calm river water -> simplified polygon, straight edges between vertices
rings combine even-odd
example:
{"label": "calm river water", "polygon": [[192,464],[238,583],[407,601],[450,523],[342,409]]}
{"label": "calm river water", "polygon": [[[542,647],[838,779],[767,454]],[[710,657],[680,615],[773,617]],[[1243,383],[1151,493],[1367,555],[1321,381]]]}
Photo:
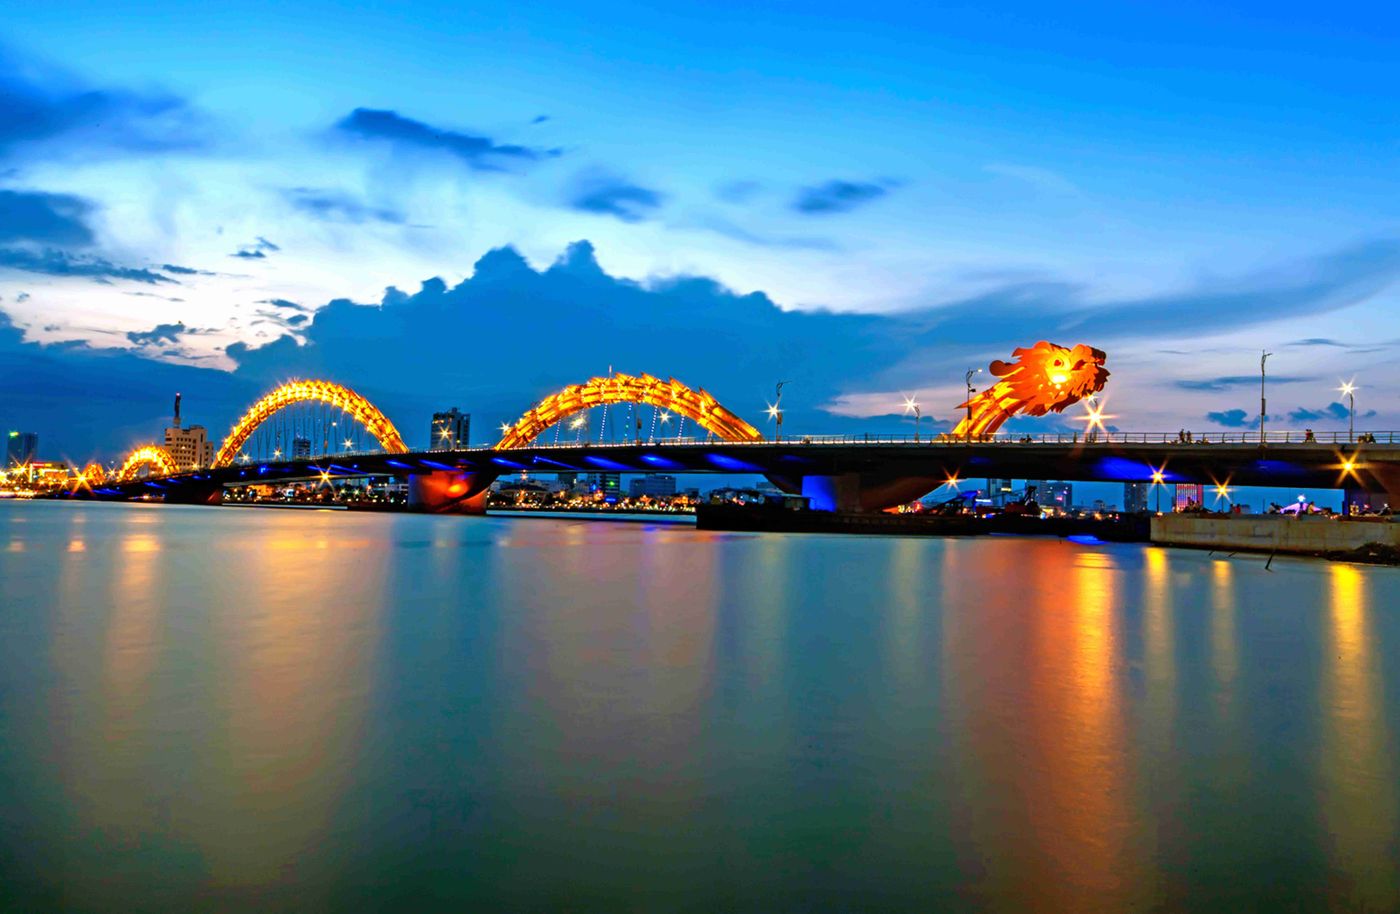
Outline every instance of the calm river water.
{"label": "calm river water", "polygon": [[147,506],[0,503],[0,910],[416,910],[1393,910],[1400,906],[1400,571],[1319,562],[1253,558],[1041,539],[938,539],[718,534],[669,525]]}

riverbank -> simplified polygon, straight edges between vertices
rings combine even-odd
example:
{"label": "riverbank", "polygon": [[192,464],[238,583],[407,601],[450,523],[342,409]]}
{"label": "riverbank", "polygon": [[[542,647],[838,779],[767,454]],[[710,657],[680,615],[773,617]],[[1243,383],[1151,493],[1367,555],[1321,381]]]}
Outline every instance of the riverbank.
{"label": "riverbank", "polygon": [[1151,542],[1159,545],[1229,551],[1308,556],[1338,560],[1394,565],[1400,564],[1400,524],[1388,517],[1294,517],[1282,515],[1215,515],[1165,514],[1151,518]]}

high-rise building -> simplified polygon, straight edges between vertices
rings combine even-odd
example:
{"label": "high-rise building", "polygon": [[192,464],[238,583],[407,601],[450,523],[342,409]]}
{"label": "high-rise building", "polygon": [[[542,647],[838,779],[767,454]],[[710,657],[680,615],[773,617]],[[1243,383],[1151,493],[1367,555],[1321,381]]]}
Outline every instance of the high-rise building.
{"label": "high-rise building", "polygon": [[629,497],[634,498],[646,497],[653,498],[668,498],[676,494],[676,480],[674,476],[663,474],[645,474],[647,475],[632,478],[629,483]]}
{"label": "high-rise building", "polygon": [[1043,507],[1067,511],[1073,506],[1073,488],[1071,483],[1063,482],[1045,482],[1043,492],[1038,490],[1037,501]]}
{"label": "high-rise building", "polygon": [[174,402],[173,425],[165,429],[164,438],[164,447],[178,468],[183,469],[208,467],[213,463],[214,451],[213,443],[208,439],[207,431],[203,425],[194,425],[183,429],[181,422],[181,394],[177,393]]}
{"label": "high-rise building", "polygon": [[620,483],[621,473],[597,473],[588,475],[587,479],[590,491],[600,492],[607,498],[617,498],[620,494]]}
{"label": "high-rise building", "polygon": [[469,447],[470,414],[461,412],[458,408],[454,407],[447,411],[433,413],[429,445],[429,449],[455,450]]}
{"label": "high-rise building", "polygon": [[38,447],[38,433],[15,431],[10,431],[7,436],[5,468],[33,463],[37,459]]}
{"label": "high-rise building", "polygon": [[182,469],[198,467],[208,467],[213,462],[214,452],[213,443],[208,440],[206,428],[201,425],[193,425],[187,428],[173,426],[165,429],[164,446],[177,466]]}
{"label": "high-rise building", "polygon": [[310,459],[311,455],[311,443],[310,439],[303,437],[294,437],[292,443],[291,458],[295,460],[302,459]]}
{"label": "high-rise building", "polygon": [[1126,482],[1124,486],[1123,504],[1125,513],[1139,513],[1149,511],[1148,503],[1151,484],[1146,482]]}
{"label": "high-rise building", "polygon": [[1001,506],[1005,504],[1013,492],[1012,484],[1014,480],[1008,479],[998,479],[988,478],[986,482],[985,494],[992,505]]}

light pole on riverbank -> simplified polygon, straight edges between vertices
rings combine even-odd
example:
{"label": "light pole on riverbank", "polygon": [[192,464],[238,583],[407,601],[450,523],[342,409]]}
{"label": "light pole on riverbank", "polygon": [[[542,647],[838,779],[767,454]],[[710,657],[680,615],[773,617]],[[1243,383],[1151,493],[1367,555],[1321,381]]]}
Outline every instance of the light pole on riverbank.
{"label": "light pole on riverbank", "polygon": [[1259,419],[1259,425],[1260,443],[1261,447],[1265,447],[1265,431],[1266,409],[1265,387],[1266,373],[1266,360],[1272,353],[1261,350],[1261,405]]}
{"label": "light pole on riverbank", "polygon": [[972,383],[972,378],[981,371],[980,367],[966,370],[965,377],[965,383],[967,395],[967,414],[968,426],[967,439],[970,443],[972,434],[972,397],[974,390]]}
{"label": "light pole on riverbank", "polygon": [[1354,392],[1356,388],[1353,380],[1341,383],[1343,384],[1337,389],[1349,398],[1349,434],[1348,439],[1349,443],[1354,442],[1354,431],[1355,403]]}
{"label": "light pole on riverbank", "polygon": [[775,387],[775,402],[769,406],[767,412],[770,418],[776,420],[775,442],[781,442],[781,432],[783,420],[783,413],[781,407],[782,389],[788,381],[778,381]]}

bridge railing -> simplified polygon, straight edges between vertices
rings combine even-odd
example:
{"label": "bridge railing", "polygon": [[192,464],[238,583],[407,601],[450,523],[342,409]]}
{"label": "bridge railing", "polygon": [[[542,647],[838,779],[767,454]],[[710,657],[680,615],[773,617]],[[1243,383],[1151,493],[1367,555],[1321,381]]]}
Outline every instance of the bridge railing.
{"label": "bridge railing", "polygon": [[[909,445],[954,446],[974,444],[1021,445],[1168,444],[1186,447],[1217,444],[1258,445],[1259,432],[1225,431],[1187,432],[1068,431],[1033,434],[1004,433],[967,437],[946,434],[894,434],[784,435],[780,443],[788,445]],[[770,438],[749,442],[725,442],[712,435],[580,442],[536,443],[530,447],[535,450],[653,446],[710,446],[723,443],[726,447],[765,446],[776,443]],[[1266,432],[1266,444],[1312,444],[1342,446],[1350,444],[1400,444],[1400,431],[1357,432],[1350,436],[1344,431],[1308,432],[1295,430],[1278,430]],[[255,466],[262,463],[341,463],[363,457],[384,456],[380,450],[358,450],[308,456],[236,460],[235,466]],[[467,448],[428,448],[415,453],[450,455],[456,453],[493,450],[492,445],[475,445]]]}
{"label": "bridge railing", "polygon": [[[779,443],[791,445],[864,445],[915,444],[944,446],[974,444],[1173,444],[1185,447],[1216,444],[1257,445],[1260,441],[1258,432],[1136,432],[1116,431],[1078,432],[1071,431],[1034,434],[1003,433],[969,437],[941,433],[929,435],[897,434],[784,435]],[[1266,432],[1265,442],[1269,444],[1296,444],[1342,445],[1367,443],[1384,444],[1400,444],[1400,431],[1357,432],[1349,436],[1347,432],[1308,432],[1295,430],[1280,430]],[[535,450],[651,446],[702,446],[720,444],[734,447],[771,445],[775,443],[771,438],[749,442],[726,442],[712,436],[627,439],[599,442],[536,443],[530,446]],[[489,450],[490,447],[475,446],[466,450]],[[443,453],[451,453],[446,449],[436,449]]]}

